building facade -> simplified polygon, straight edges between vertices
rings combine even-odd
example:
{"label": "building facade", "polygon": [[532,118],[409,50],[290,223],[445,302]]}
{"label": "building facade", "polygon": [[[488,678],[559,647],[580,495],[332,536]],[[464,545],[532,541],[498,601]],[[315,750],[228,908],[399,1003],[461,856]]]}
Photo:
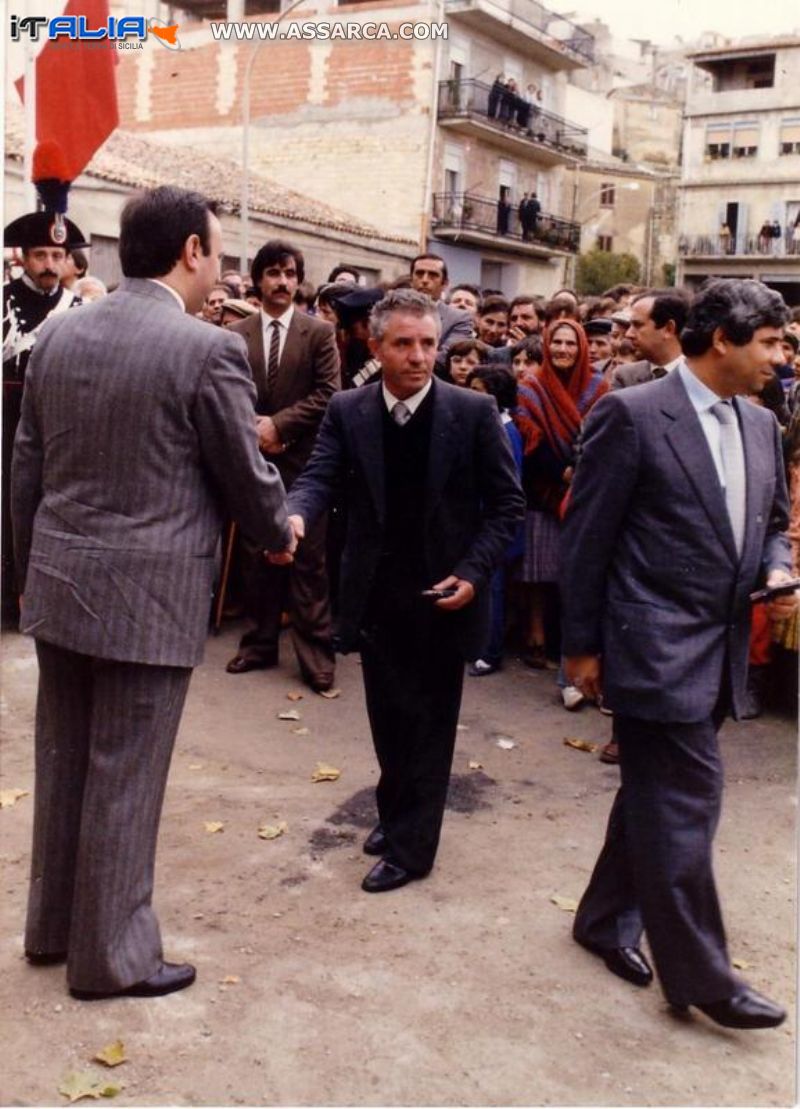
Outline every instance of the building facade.
{"label": "building facade", "polygon": [[687,99],[679,219],[679,280],[693,287],[711,276],[757,277],[778,290],[790,305],[800,304],[800,37],[788,37],[741,42],[692,54],[693,69]]}

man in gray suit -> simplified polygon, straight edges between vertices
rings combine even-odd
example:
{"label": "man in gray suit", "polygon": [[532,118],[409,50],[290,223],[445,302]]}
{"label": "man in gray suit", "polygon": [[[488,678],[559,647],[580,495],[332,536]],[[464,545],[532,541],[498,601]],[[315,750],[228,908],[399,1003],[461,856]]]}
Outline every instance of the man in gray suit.
{"label": "man in gray suit", "polygon": [[[574,939],[603,959],[610,970],[637,985],[648,985],[653,975],[638,945],[644,929],[667,1000],[678,1010],[693,1005],[722,1025],[741,1028],[775,1027],[786,1013],[742,982],[731,969],[712,868],[711,846],[720,811],[722,776],[716,732],[728,711],[740,716],[747,665],[750,593],[761,578],[771,585],[789,580],[788,509],[778,426],[770,412],[741,400],[739,395],[759,392],[781,358],[780,341],[787,312],[780,296],[756,281],[716,281],[697,295],[681,337],[685,358],[669,375],[647,387],[608,393],[588,417],[563,533],[564,654],[568,681],[612,707],[619,746],[622,784],[611,812],[606,841],[575,918]],[[773,604],[773,616],[791,614],[797,601],[792,595]]]}
{"label": "man in gray suit", "polygon": [[254,411],[255,393],[241,338],[193,318],[217,278],[222,250],[221,229],[210,202],[195,192],[163,187],[129,200],[121,220],[120,257],[125,279],[112,295],[45,325],[29,365],[12,471],[12,515],[20,581],[25,583],[20,630],[35,636],[40,673],[36,725],[36,782],[32,868],[25,945],[33,965],[66,961],[72,996],[85,1000],[121,995],[154,996],[187,987],[196,977],[193,966],[163,962],[159,925],[151,905],[156,838],[171,753],[193,667],[202,659],[223,505],[262,548],[288,552],[293,545],[279,475],[259,454]]}
{"label": "man in gray suit", "polygon": [[472,313],[448,306],[441,298],[448,284],[448,272],[446,263],[440,255],[426,253],[413,259],[411,266],[411,288],[427,296],[435,302],[440,323],[436,362],[438,367],[443,367],[448,350],[454,343],[466,338],[472,338],[475,334]]}
{"label": "man in gray suit", "polygon": [[626,337],[633,342],[637,354],[641,360],[616,367],[611,373],[611,388],[616,389],[648,382],[665,376],[677,366],[682,357],[680,335],[685,323],[689,307],[689,297],[683,289],[669,288],[646,291],[633,299],[630,310],[630,319]]}

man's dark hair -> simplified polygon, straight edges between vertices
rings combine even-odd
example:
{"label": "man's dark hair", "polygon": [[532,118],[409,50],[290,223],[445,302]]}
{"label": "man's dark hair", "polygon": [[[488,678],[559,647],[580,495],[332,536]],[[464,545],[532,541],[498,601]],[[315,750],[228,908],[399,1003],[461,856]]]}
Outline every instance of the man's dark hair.
{"label": "man's dark hair", "polygon": [[735,346],[743,346],[751,341],[756,330],[763,327],[784,328],[788,318],[788,310],[780,294],[755,279],[716,279],[707,283],[697,294],[689,310],[686,323],[680,334],[680,341],[684,354],[698,356],[707,352],[712,344],[714,332],[719,328]]}
{"label": "man's dark hair", "polygon": [[301,251],[285,241],[277,240],[270,240],[261,247],[254,258],[251,267],[251,278],[254,286],[259,287],[265,269],[271,266],[285,264],[288,258],[294,261],[297,272],[298,283],[303,282],[305,276],[304,257]]}
{"label": "man's dark hair", "polygon": [[562,318],[564,313],[566,313],[566,318],[577,321],[579,314],[579,306],[568,296],[557,294],[545,304],[542,310],[546,324],[551,323],[554,319]]}
{"label": "man's dark hair", "polygon": [[85,253],[81,250],[76,248],[68,252],[72,258],[79,277],[85,276],[88,270],[89,263]]}
{"label": "man's dark hair", "polygon": [[477,314],[481,318],[491,313],[498,312],[504,312],[508,314],[510,310],[508,301],[503,296],[489,296],[484,299],[477,310]]}
{"label": "man's dark hair", "polygon": [[790,322],[796,323],[800,322],[800,306],[796,306],[790,309]]}
{"label": "man's dark hair", "polygon": [[293,298],[293,303],[310,305],[313,304],[316,293],[314,286],[309,283],[299,283]]}
{"label": "man's dark hair", "polygon": [[541,365],[543,358],[543,345],[541,339],[537,336],[533,335],[529,335],[515,343],[510,348],[510,358],[512,362],[517,355],[521,353],[525,353],[528,361],[532,361]]}
{"label": "man's dark hair", "polygon": [[119,255],[123,274],[130,278],[156,278],[168,274],[178,261],[187,239],[194,234],[198,236],[203,254],[208,255],[211,249],[210,238],[209,214],[216,214],[216,204],[200,193],[171,186],[161,186],[133,196],[124,206],[120,222]]}
{"label": "man's dark hair", "polygon": [[600,295],[604,298],[611,298],[617,303],[625,296],[627,296],[637,291],[637,286],[629,283],[621,283],[615,285],[604,291]]}
{"label": "man's dark hair", "polygon": [[494,397],[500,410],[505,411],[514,409],[517,404],[518,389],[516,378],[506,365],[495,364],[480,365],[470,372],[466,380],[467,387],[476,379],[483,383],[487,393]]}
{"label": "man's dark hair", "polygon": [[792,348],[795,354],[797,354],[800,347],[800,338],[793,331],[785,330],[782,342],[787,342]]}
{"label": "man's dark hair", "polygon": [[427,252],[418,255],[412,260],[409,272],[413,274],[414,268],[417,262],[424,260],[432,260],[442,263],[442,273],[443,281],[447,283],[448,277],[448,270],[445,260],[440,256],[434,253]]}
{"label": "man's dark hair", "polygon": [[333,268],[327,278],[327,282],[335,282],[336,279],[340,274],[345,273],[352,274],[357,281],[360,276],[358,269],[355,266],[343,264],[339,264]]}
{"label": "man's dark hair", "polygon": [[679,336],[685,325],[691,303],[691,297],[687,290],[680,288],[648,289],[633,297],[632,304],[644,299],[653,298],[653,304],[650,315],[653,322],[657,328],[663,328],[670,320],[674,321],[676,333]]}
{"label": "man's dark hair", "polygon": [[478,286],[470,283],[460,283],[457,285],[450,288],[449,295],[449,300],[451,300],[453,295],[460,290],[467,291],[475,297],[479,305],[481,301],[481,292]]}
{"label": "man's dark hair", "polygon": [[616,301],[609,297],[597,297],[592,299],[592,302],[586,308],[584,319],[587,321],[600,318],[609,318],[614,312],[618,306]]}
{"label": "man's dark hair", "polygon": [[520,305],[527,304],[531,304],[537,312],[538,316],[539,308],[535,296],[532,294],[519,294],[512,299],[509,305],[509,311],[513,311],[514,308]]}

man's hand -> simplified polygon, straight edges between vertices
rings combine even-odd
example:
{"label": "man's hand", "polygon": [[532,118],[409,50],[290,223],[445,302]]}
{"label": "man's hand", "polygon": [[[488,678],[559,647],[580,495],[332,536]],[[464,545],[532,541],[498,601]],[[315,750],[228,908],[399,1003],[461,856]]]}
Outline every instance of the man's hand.
{"label": "man's hand", "polygon": [[528,337],[527,333],[518,326],[515,325],[508,328],[506,343],[507,346],[511,346],[520,341]]}
{"label": "man's hand", "polygon": [[303,518],[296,515],[288,516],[288,521],[291,531],[291,539],[286,549],[279,552],[263,552],[267,561],[274,565],[287,565],[293,562],[295,552],[299,542],[305,535],[305,530]]}
{"label": "man's hand", "polygon": [[[767,605],[767,612],[770,620],[777,623],[789,619],[800,605],[800,591],[796,591],[776,598]],[[779,585],[783,582],[791,580],[792,575],[782,569],[777,569],[770,572],[767,579],[767,586]]]}
{"label": "man's hand", "polygon": [[256,428],[259,442],[259,446],[262,452],[269,454],[279,454],[284,450],[284,446],[276,429],[274,422],[270,416],[256,416]]}
{"label": "man's hand", "polygon": [[441,590],[455,588],[456,592],[452,596],[440,599],[434,602],[436,607],[447,611],[455,611],[464,607],[472,601],[475,595],[475,587],[469,582],[451,575],[431,587],[435,590]]}
{"label": "man's hand", "polygon": [[568,684],[576,687],[585,697],[597,701],[602,700],[602,670],[600,657],[595,655],[565,657],[563,661],[565,676]]}

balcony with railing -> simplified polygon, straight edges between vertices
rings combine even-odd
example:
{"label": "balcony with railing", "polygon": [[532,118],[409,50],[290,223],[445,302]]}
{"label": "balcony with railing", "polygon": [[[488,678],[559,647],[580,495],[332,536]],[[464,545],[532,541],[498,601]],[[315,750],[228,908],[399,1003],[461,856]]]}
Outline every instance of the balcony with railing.
{"label": "balcony with railing", "polygon": [[574,164],[586,159],[588,150],[587,129],[542,109],[537,104],[498,84],[491,85],[476,79],[450,80],[439,82],[437,111],[439,123],[450,130],[481,139],[517,155],[527,155],[546,165]]}
{"label": "balcony with railing", "polygon": [[793,228],[780,231],[777,235],[753,234],[732,236],[719,234],[703,235],[683,235],[678,239],[678,253],[685,258],[733,258],[750,257],[792,259],[794,263],[800,262],[800,241],[795,240]]}
{"label": "balcony with railing", "polygon": [[567,70],[594,64],[595,41],[591,34],[567,19],[547,9],[536,0],[445,0],[445,13],[448,18],[455,17],[473,30],[487,35],[555,70]]}
{"label": "balcony with railing", "polygon": [[435,194],[433,198],[432,230],[439,239],[487,246],[540,257],[576,254],[580,246],[580,224],[541,211],[535,220],[527,220],[523,227],[517,206],[468,192]]}

